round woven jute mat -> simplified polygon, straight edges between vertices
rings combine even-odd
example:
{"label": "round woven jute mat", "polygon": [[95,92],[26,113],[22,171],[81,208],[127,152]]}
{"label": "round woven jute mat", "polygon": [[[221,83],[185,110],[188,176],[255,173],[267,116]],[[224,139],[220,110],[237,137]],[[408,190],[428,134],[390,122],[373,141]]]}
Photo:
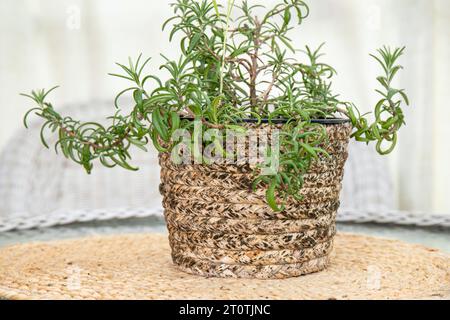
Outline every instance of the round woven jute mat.
{"label": "round woven jute mat", "polygon": [[172,264],[167,236],[154,234],[99,237],[44,243],[14,245],[0,250],[0,297],[4,299],[448,299],[450,295],[450,256],[436,250],[395,241],[340,233],[337,237],[330,267],[325,271],[305,276],[283,280],[260,280],[204,278],[183,273]]}

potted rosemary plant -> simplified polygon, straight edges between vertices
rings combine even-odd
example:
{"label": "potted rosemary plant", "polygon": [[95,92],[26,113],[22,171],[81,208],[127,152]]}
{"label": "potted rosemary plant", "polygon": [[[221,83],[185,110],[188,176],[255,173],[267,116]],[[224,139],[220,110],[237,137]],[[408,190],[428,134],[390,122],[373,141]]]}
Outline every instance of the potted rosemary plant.
{"label": "potted rosemary plant", "polygon": [[130,151],[134,147],[145,150],[150,140],[160,153],[162,191],[174,264],[185,271],[206,276],[263,278],[284,278],[320,271],[327,267],[335,233],[335,221],[349,138],[366,143],[374,142],[379,153],[383,155],[391,152],[397,143],[397,131],[404,125],[403,103],[410,104],[404,91],[392,87],[392,81],[401,67],[396,62],[405,50],[383,47],[374,57],[384,72],[378,79],[380,99],[374,109],[373,121],[360,114],[354,104],[342,101],[331,90],[331,79],[336,72],[332,67],[320,61],[322,46],[315,51],[306,46],[303,57],[288,37],[289,32],[309,15],[308,5],[302,0],[284,0],[269,10],[245,0],[238,5],[232,0],[224,7],[217,4],[215,0],[178,0],[173,5],[175,15],[164,24],[164,28],[170,28],[170,40],[179,37],[181,52],[179,61],[168,60],[160,67],[169,73],[165,80],[143,72],[150,59],[129,60],[129,65],[118,64],[124,73],[112,74],[133,84],[119,94],[114,102],[119,109],[119,98],[128,93],[135,99],[132,113],[123,115],[118,109],[108,128],[98,123],[85,123],[60,115],[46,99],[52,90],[33,91],[29,96],[37,105],[24,116],[34,113],[45,120],[40,134],[44,145],[48,147],[45,137],[48,130],[59,136],[55,149],[82,166],[90,174],[96,160],[106,167],[119,166],[132,171]]}

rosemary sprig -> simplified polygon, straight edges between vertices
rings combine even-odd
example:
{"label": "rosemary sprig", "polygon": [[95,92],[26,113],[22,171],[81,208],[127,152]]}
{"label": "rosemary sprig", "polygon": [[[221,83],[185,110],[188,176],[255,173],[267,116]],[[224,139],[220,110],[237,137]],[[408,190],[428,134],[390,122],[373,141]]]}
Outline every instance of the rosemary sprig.
{"label": "rosemary sprig", "polygon": [[47,147],[46,135],[49,130],[59,137],[55,148],[90,172],[96,160],[108,167],[120,166],[132,170],[130,150],[133,146],[144,150],[149,141],[161,152],[169,152],[178,144],[170,138],[177,129],[193,130],[192,118],[201,120],[202,130],[225,129],[243,130],[242,119],[250,118],[275,120],[286,119],[280,137],[279,171],[271,176],[262,176],[260,170],[255,171],[254,187],[266,186],[267,203],[276,211],[283,210],[285,201],[290,197],[299,200],[304,176],[314,161],[328,155],[322,148],[327,138],[324,126],[313,123],[313,119],[334,117],[339,114],[350,119],[354,128],[353,138],[366,143],[375,142],[379,154],[388,154],[396,147],[398,130],[404,125],[403,103],[409,104],[405,91],[393,88],[393,81],[401,67],[397,62],[404,50],[384,47],[374,56],[383,70],[383,75],[377,78],[382,88],[378,92],[382,97],[374,109],[375,120],[371,123],[365,115],[360,115],[355,105],[341,100],[331,90],[331,81],[336,72],[332,67],[321,61],[323,45],[315,50],[308,47],[303,51],[307,59],[302,59],[289,37],[289,32],[309,15],[309,8],[304,0],[282,0],[259,19],[255,12],[265,6],[251,4],[246,0],[238,4],[230,0],[225,8],[215,0],[177,0],[172,5],[175,14],[163,24],[163,29],[170,28],[169,40],[179,36],[181,56],[176,62],[168,59],[160,67],[168,76],[163,80],[153,75],[145,75],[144,71],[150,60],[143,60],[141,55],[135,60],[129,59],[128,65],[118,64],[121,73],[111,74],[132,84],[120,92],[115,99],[115,106],[120,110],[119,99],[128,93],[134,99],[134,107],[130,114],[122,116],[119,110],[112,116],[108,128],[98,123],[85,123],[60,115],[47,100],[49,94],[55,89],[34,91],[28,96],[37,104],[25,116],[24,123],[32,112],[44,120],[41,132],[42,143]]}

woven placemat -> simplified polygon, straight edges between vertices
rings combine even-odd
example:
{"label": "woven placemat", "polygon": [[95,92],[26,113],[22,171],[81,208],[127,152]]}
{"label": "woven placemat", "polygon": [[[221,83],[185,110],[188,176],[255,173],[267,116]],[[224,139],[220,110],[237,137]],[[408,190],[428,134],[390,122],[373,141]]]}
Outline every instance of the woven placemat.
{"label": "woven placemat", "polygon": [[428,248],[395,241],[355,235],[341,234],[337,236],[331,266],[326,271],[297,278],[280,280],[208,279],[183,273],[175,268],[171,261],[168,241],[166,235],[148,234],[99,237],[43,243],[15,245],[0,250],[0,297],[4,299],[426,299],[448,299],[450,295],[450,256]]}

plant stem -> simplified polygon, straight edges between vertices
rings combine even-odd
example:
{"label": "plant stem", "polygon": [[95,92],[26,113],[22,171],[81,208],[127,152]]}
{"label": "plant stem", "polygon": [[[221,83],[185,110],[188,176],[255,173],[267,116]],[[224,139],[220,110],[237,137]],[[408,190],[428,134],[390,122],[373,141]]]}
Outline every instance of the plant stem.
{"label": "plant stem", "polygon": [[257,112],[258,99],[257,98],[257,80],[259,65],[258,67],[259,51],[261,44],[260,37],[262,25],[257,16],[254,18],[255,30],[253,36],[253,42],[255,47],[255,51],[250,54],[251,58],[251,63],[252,65],[250,75],[250,102],[253,112]]}
{"label": "plant stem", "polygon": [[224,85],[224,70],[226,58],[226,53],[227,45],[228,41],[230,16],[231,16],[232,10],[234,6],[235,0],[229,0],[228,3],[226,22],[226,24],[224,30],[224,39],[222,51],[222,57],[220,75],[220,95],[224,94],[223,93]]}

